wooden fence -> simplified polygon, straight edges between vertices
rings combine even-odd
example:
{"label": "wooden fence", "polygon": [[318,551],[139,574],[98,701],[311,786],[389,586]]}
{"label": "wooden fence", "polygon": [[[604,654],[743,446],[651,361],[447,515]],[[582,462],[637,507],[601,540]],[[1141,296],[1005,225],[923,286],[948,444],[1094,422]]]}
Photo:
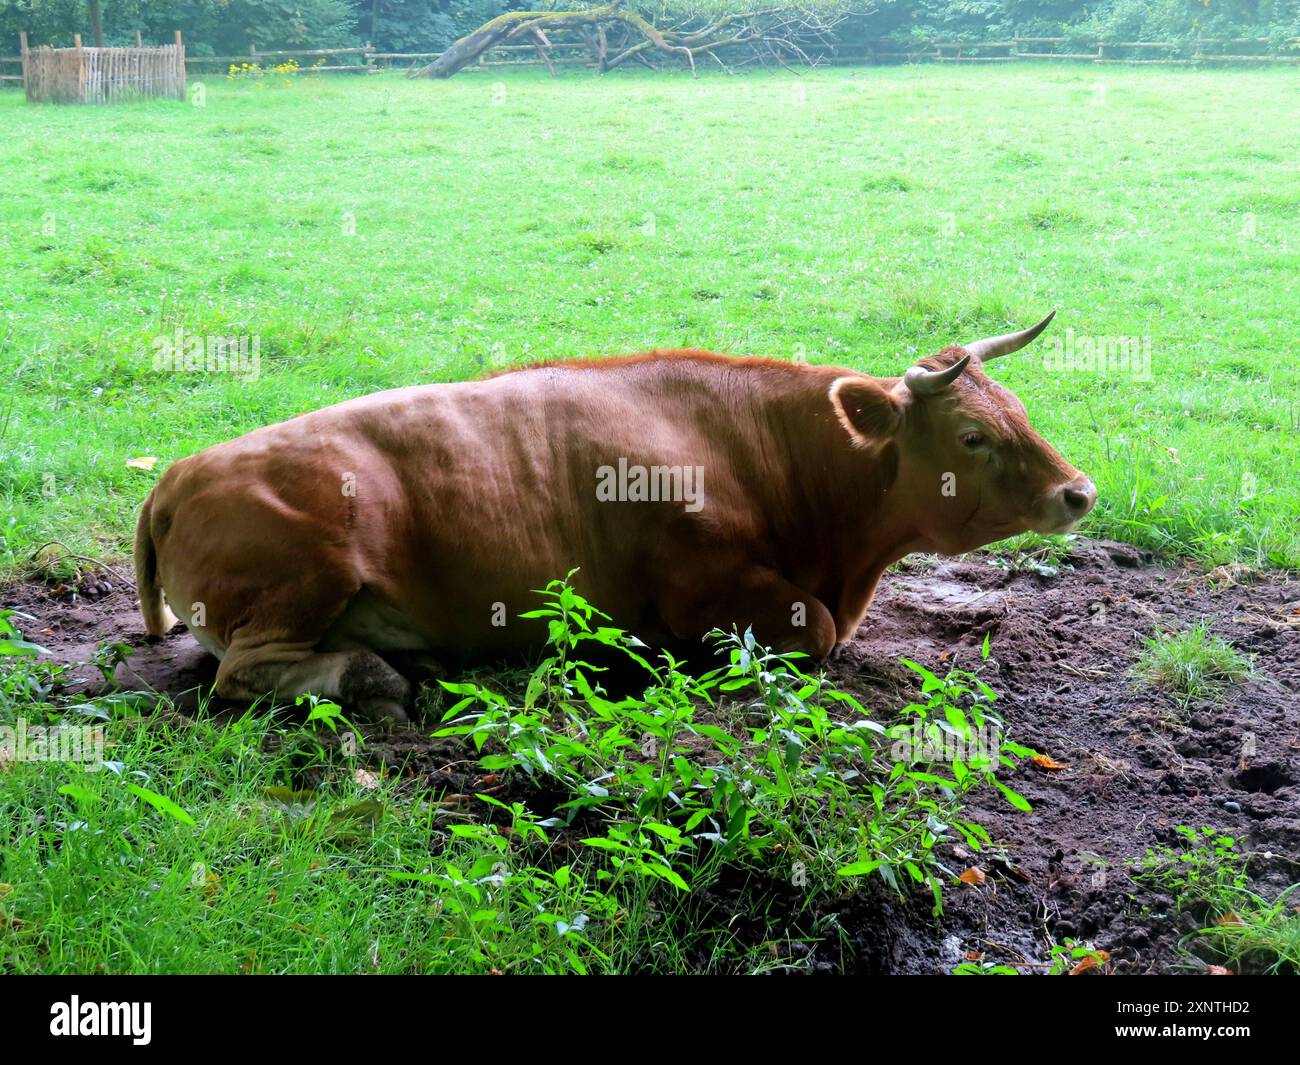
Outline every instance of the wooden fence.
{"label": "wooden fence", "polygon": [[[1182,42],[1110,41],[1094,38],[1038,37],[1015,37],[1008,40],[988,42],[932,41],[920,46],[917,52],[895,51],[890,58],[919,61],[991,63],[1030,60],[1059,60],[1098,63],[1193,65],[1204,63],[1300,63],[1300,37],[1278,43],[1268,38],[1234,38],[1223,40],[1190,40]],[[1269,52],[1272,47],[1280,48],[1279,52]],[[878,58],[885,58],[885,53],[877,52]]]}
{"label": "wooden fence", "polygon": [[187,56],[185,62],[190,69],[197,68],[204,73],[217,73],[206,69],[215,66],[224,74],[233,66],[239,67],[245,64],[279,66],[291,60],[298,64],[298,69],[287,73],[349,72],[362,73],[375,72],[373,60],[380,55],[368,44],[355,48],[287,50],[263,51],[251,46],[248,55]]}
{"label": "wooden fence", "polygon": [[186,76],[184,47],[178,30],[173,45],[155,46],[83,48],[80,35],[75,35],[73,48],[28,47],[26,33],[21,34],[21,59],[26,96],[29,102],[61,102],[104,103],[126,98],[153,97],[185,99]]}
{"label": "wooden fence", "polygon": [[[842,65],[912,62],[946,62],[987,63],[1039,60],[1084,61],[1092,63],[1155,64],[1163,65],[1300,63],[1300,37],[1280,43],[1265,38],[1240,38],[1175,42],[1136,42],[1056,37],[1019,37],[991,42],[926,41],[908,45],[883,40],[838,44],[821,49],[805,49],[817,64]],[[260,63],[284,58],[342,56],[357,57],[353,63],[338,66],[300,67],[299,74],[316,70],[343,70],[371,74],[390,66],[424,65],[442,53],[384,53],[367,46],[359,49],[262,52],[250,49],[250,56],[192,58],[189,63]],[[540,55],[534,44],[501,45],[485,53],[465,71],[514,66],[594,66],[588,50],[582,43],[555,43],[548,57]]]}
{"label": "wooden fence", "polygon": [[[1111,41],[1058,37],[1017,37],[989,42],[925,41],[906,45],[888,41],[845,43],[808,53],[820,65],[863,65],[900,62],[999,63],[1046,60],[1137,65],[1262,64],[1300,64],[1300,37],[1280,43],[1264,38],[1238,38],[1176,42]],[[299,63],[296,73],[341,72],[372,74],[388,68],[427,64],[442,53],[388,53],[366,46],[354,48],[260,51],[252,47],[247,55],[217,56],[186,56],[180,42],[182,64],[174,91],[155,92],[150,95],[184,95],[185,68],[197,74],[225,74],[232,64],[277,65],[291,59]],[[557,43],[546,58],[532,44],[499,46],[480,57],[467,71],[516,66],[593,66],[585,45]],[[4,73],[7,64],[15,66],[24,62],[21,56],[0,56],[0,87],[23,83],[23,73]],[[39,49],[26,53],[29,57],[49,51],[68,53],[76,49]],[[138,34],[136,49],[103,49],[107,52],[140,52]]]}

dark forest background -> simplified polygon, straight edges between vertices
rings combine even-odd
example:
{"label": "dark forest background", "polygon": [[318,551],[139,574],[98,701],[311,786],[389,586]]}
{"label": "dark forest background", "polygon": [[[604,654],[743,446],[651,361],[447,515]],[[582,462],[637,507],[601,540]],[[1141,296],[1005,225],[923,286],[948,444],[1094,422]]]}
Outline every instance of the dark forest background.
{"label": "dark forest background", "polygon": [[[147,42],[165,42],[176,28],[183,31],[190,55],[243,54],[251,44],[263,50],[357,45],[369,42],[384,52],[437,51],[501,12],[522,9],[570,9],[584,6],[581,2],[510,0],[98,0],[0,0],[0,51],[16,50],[18,31],[27,30],[32,44],[68,45],[75,32],[91,45],[92,7],[99,7],[106,44],[130,44],[139,30]],[[777,6],[848,12],[836,32],[845,39],[933,40],[1001,40],[1011,35],[1101,37],[1112,40],[1185,41],[1239,37],[1269,38],[1279,44],[1300,34],[1300,0],[916,0],[776,0],[776,4],[747,5],[743,0],[629,0],[628,4],[654,20],[680,24],[697,14],[701,20],[733,5],[738,11]]]}

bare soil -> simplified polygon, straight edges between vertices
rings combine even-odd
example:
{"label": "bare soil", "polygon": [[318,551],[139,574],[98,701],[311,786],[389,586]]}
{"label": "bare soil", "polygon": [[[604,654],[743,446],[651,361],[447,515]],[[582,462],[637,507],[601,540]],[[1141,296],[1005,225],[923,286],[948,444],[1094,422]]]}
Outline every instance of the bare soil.
{"label": "bare soil", "polygon": [[[1012,739],[1048,754],[1062,769],[1024,763],[1010,783],[1034,805],[1033,813],[1018,813],[995,794],[977,796],[970,811],[998,842],[997,851],[974,856],[954,847],[946,856],[955,870],[977,865],[987,876],[984,885],[949,889],[943,919],[931,918],[928,898],[900,900],[881,890],[862,891],[809,908],[803,894],[779,883],[722,882],[702,895],[700,912],[741,939],[816,970],[887,973],[948,972],[971,952],[1005,963],[1043,963],[1051,943],[1075,937],[1110,952],[1115,972],[1196,971],[1204,965],[1177,948],[1198,921],[1159,890],[1131,879],[1126,863],[1152,847],[1175,843],[1175,825],[1212,826],[1238,837],[1256,888],[1269,896],[1300,877],[1300,583],[1288,574],[1174,566],[1122,543],[1079,541],[1054,577],[998,566],[990,556],[914,561],[889,573],[863,628],[826,668],[833,678],[883,716],[915,697],[915,677],[897,661],[905,656],[940,672],[950,665],[975,666],[983,636],[991,632],[993,653],[983,675],[1001,695],[997,705]],[[118,682],[129,688],[165,692],[182,712],[193,711],[217,664],[180,628],[160,641],[147,641],[129,587],[99,575],[72,587],[25,581],[3,590],[3,603],[35,617],[23,630],[65,662],[90,662],[99,644],[123,643],[136,650],[118,669]],[[1159,629],[1185,628],[1208,617],[1216,633],[1254,658],[1255,676],[1212,698],[1182,709],[1173,696],[1140,685],[1130,673],[1143,637]],[[412,725],[370,738],[372,756],[437,788],[470,791],[475,773],[463,753]],[[89,690],[103,683],[97,669],[78,666]]]}

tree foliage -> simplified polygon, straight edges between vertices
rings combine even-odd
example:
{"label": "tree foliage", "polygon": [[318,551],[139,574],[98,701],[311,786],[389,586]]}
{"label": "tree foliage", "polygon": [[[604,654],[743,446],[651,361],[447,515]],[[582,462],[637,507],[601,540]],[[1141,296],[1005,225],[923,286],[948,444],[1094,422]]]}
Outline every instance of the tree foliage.
{"label": "tree foliage", "polygon": [[[351,46],[356,43],[356,11],[353,0],[101,0],[105,38],[108,45],[130,44],[138,30],[147,42],[168,42],[176,29],[183,31],[190,54],[226,54],[246,52],[250,44],[265,49]],[[83,0],[0,0],[0,30],[6,51],[15,45],[19,30],[27,30],[31,44],[69,45],[77,32],[89,44],[90,24],[89,5]]]}
{"label": "tree foliage", "polygon": [[[755,6],[740,0],[625,0],[624,8],[657,27],[699,28],[725,17],[780,10],[804,12],[835,21],[837,40],[924,40],[936,38],[973,41],[1004,39],[1012,35],[1103,37],[1110,40],[1183,41],[1231,37],[1300,38],[1300,0],[916,0],[870,0],[862,4],[839,0],[782,0]],[[553,0],[101,0],[106,43],[128,44],[139,30],[148,41],[168,41],[176,28],[183,31],[190,54],[243,54],[251,44],[261,49],[335,47],[371,42],[382,51],[438,51],[504,13],[523,10],[560,11],[596,7],[599,0],[577,4]],[[33,44],[69,45],[75,32],[90,40],[91,24],[89,0],[0,0],[0,51],[16,51],[18,31],[26,29]]]}

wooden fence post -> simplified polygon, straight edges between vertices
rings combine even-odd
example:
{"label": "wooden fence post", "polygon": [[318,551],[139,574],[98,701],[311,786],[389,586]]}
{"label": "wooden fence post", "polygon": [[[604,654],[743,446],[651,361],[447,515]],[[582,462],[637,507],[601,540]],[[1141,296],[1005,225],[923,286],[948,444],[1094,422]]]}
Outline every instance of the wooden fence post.
{"label": "wooden fence post", "polygon": [[185,55],[181,31],[178,29],[173,32],[176,50],[176,55],[178,86],[178,100],[186,100],[186,78]]}
{"label": "wooden fence post", "polygon": [[20,31],[20,54],[25,94],[28,101],[32,101],[33,97],[33,87],[29,84],[28,57],[28,37],[26,31]]}
{"label": "wooden fence post", "polygon": [[85,102],[86,86],[86,61],[80,33],[74,35],[74,45],[76,52],[76,59],[78,71],[78,87],[76,99],[80,102]]}

